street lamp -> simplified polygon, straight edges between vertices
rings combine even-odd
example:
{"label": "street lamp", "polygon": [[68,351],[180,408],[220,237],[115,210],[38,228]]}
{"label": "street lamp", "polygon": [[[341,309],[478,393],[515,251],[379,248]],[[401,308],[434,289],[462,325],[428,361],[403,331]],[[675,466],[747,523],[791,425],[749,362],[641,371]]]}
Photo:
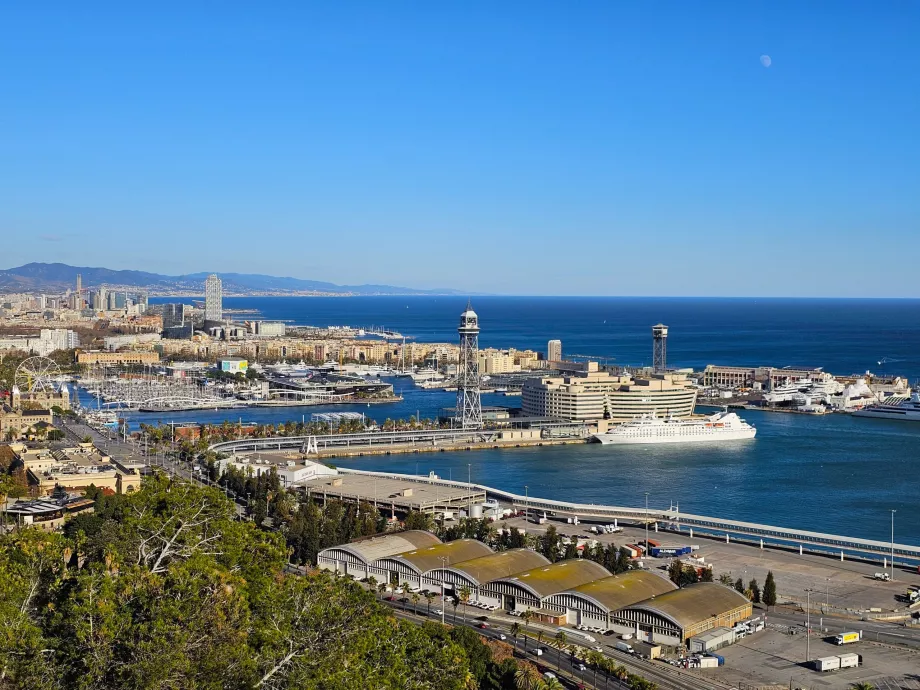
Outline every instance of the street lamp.
{"label": "street lamp", "polygon": [[891,579],[892,583],[894,580],[894,520],[896,509],[891,509]]}
{"label": "street lamp", "polygon": [[806,665],[810,660],[810,589],[806,589],[807,600],[806,607]]}
{"label": "street lamp", "polygon": [[645,492],[645,556],[648,557],[649,553],[648,521],[648,500],[649,492]]}
{"label": "street lamp", "polygon": [[525,484],[525,523],[529,523],[529,494],[528,496],[529,487]]}

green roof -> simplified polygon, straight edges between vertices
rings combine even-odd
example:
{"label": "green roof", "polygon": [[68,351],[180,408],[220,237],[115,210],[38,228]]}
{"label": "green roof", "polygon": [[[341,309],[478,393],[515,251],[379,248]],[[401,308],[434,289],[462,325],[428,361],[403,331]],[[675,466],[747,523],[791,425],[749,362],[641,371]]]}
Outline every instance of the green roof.
{"label": "green roof", "polygon": [[501,577],[508,577],[524,571],[547,565],[549,561],[542,555],[530,549],[521,548],[503,551],[461,562],[449,567],[448,569],[458,572],[467,578],[481,585]]}
{"label": "green roof", "polygon": [[650,598],[659,596],[677,589],[671,581],[652,572],[640,570],[631,570],[620,574],[592,581],[571,589],[568,593],[585,596],[591,599],[610,612],[623,608]]}
{"label": "green roof", "polygon": [[696,583],[626,607],[630,609],[640,609],[656,613],[671,620],[682,628],[691,627],[707,619],[719,616],[740,607],[752,605],[747,598],[732,588],[718,583]]}
{"label": "green roof", "polygon": [[595,580],[610,577],[610,573],[602,566],[592,561],[581,559],[571,559],[536,568],[519,573],[512,577],[498,578],[496,582],[503,582],[521,586],[529,590],[539,599],[571,589]]}
{"label": "green roof", "polygon": [[461,539],[450,542],[431,545],[394,556],[393,560],[403,561],[422,574],[445,565],[447,566],[491,554],[492,550],[486,545],[474,539]]}
{"label": "green roof", "polygon": [[371,563],[379,559],[395,555],[429,545],[441,543],[439,538],[430,532],[419,530],[410,530],[402,532],[371,536],[358,539],[347,544],[331,547],[327,550],[340,550],[348,552],[356,556],[364,563]]}

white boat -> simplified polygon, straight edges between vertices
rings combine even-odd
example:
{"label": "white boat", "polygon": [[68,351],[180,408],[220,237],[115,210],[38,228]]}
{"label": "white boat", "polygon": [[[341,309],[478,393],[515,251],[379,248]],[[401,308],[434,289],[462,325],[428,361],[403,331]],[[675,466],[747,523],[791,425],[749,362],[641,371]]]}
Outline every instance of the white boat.
{"label": "white boat", "polygon": [[886,404],[870,405],[853,412],[851,416],[858,417],[865,417],[891,419],[906,421],[920,421],[920,394],[914,392],[909,399],[895,404]]}
{"label": "white boat", "polygon": [[768,403],[773,404],[792,401],[795,395],[816,385],[809,379],[804,379],[798,382],[788,383],[776,387],[771,391],[764,394],[764,400]]}
{"label": "white boat", "polygon": [[604,433],[596,434],[592,437],[603,444],[650,444],[728,441],[754,439],[757,430],[733,412],[723,411],[710,416],[699,418],[678,418],[672,417],[662,418],[649,414],[624,423]]}

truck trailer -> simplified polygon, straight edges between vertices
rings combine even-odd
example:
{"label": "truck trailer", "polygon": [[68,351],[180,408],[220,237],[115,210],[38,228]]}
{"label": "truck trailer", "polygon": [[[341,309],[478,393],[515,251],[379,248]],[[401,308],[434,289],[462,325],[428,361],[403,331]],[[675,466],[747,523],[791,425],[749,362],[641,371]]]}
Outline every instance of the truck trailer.
{"label": "truck trailer", "polygon": [[834,637],[834,643],[838,645],[842,645],[860,641],[862,636],[861,630],[842,633]]}
{"label": "truck trailer", "polygon": [[818,658],[813,661],[814,669],[822,672],[840,669],[840,658],[837,656],[832,656],[830,657]]}

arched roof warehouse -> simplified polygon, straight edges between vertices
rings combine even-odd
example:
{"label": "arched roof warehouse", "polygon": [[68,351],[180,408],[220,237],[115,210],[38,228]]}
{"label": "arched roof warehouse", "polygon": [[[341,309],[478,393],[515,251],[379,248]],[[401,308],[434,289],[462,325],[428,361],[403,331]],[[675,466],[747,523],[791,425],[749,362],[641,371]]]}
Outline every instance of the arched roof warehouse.
{"label": "arched roof warehouse", "polygon": [[379,567],[384,567],[389,564],[401,564],[419,576],[446,564],[454,564],[492,554],[491,549],[483,543],[473,539],[461,539],[450,542],[429,545],[382,559],[378,559],[374,564]]}
{"label": "arched roof warehouse", "polygon": [[430,577],[438,579],[440,575],[446,571],[454,572],[473,585],[479,586],[501,577],[508,577],[525,571],[543,566],[549,565],[549,561],[542,555],[530,549],[521,548],[503,551],[479,557],[442,568],[438,568],[429,573]]}
{"label": "arched roof warehouse", "polygon": [[441,544],[441,540],[432,533],[421,530],[408,530],[408,531],[365,537],[351,542],[326,549],[320,552],[319,557],[334,557],[335,552],[342,552],[352,555],[360,562],[366,565],[380,559],[432,545]]}
{"label": "arched roof warehouse", "polygon": [[519,573],[511,577],[505,577],[494,580],[489,583],[490,587],[503,584],[522,589],[538,600],[563,591],[574,588],[591,581],[608,577],[612,575],[604,567],[592,561],[581,559],[571,559],[550,564]]}
{"label": "arched roof warehouse", "polygon": [[634,621],[662,629],[671,629],[684,640],[714,627],[731,625],[752,615],[752,606],[750,601],[732,588],[716,583],[697,583],[624,607],[613,614],[616,619]]}
{"label": "arched roof warehouse", "polygon": [[[595,580],[575,587],[552,597],[546,602],[550,604],[565,604],[560,600],[568,595],[587,600],[607,613],[656,597],[678,589],[671,581],[652,572],[640,570],[631,570],[620,574]],[[559,602],[553,601],[560,598]]]}

